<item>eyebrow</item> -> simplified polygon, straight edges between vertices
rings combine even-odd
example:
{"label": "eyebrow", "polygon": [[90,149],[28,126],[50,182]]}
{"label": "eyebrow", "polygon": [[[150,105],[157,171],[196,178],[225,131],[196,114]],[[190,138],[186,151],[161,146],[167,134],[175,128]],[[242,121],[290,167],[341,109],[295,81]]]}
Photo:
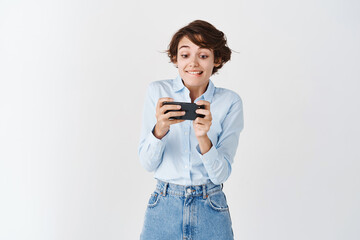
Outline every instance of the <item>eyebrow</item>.
{"label": "eyebrow", "polygon": [[181,46],[178,50],[180,50],[182,48],[190,48],[188,47],[190,46],[185,45]]}
{"label": "eyebrow", "polygon": [[[183,45],[177,50],[180,50],[182,48],[191,48],[187,45]],[[202,47],[199,47],[199,49],[206,49],[210,50],[210,49]]]}

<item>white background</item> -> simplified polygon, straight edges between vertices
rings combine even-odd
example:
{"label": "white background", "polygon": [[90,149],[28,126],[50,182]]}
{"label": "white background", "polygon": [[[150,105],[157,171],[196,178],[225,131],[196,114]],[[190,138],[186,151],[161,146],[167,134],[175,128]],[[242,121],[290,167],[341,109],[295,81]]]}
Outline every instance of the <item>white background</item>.
{"label": "white background", "polygon": [[140,166],[137,154],[145,89],[151,81],[176,77],[177,71],[164,53],[173,33],[191,21],[197,19],[208,20],[227,35],[229,45],[234,51],[231,61],[212,78],[216,86],[229,88],[239,93],[243,100],[245,126],[241,136],[232,174],[224,187],[231,213],[235,239],[246,240],[351,240],[360,239],[360,126],[360,2],[355,0],[299,0],[183,1],[130,1],[90,0],[32,1],[0,0],[0,239],[59,240],[138,239],[148,199],[155,186],[154,177]]}

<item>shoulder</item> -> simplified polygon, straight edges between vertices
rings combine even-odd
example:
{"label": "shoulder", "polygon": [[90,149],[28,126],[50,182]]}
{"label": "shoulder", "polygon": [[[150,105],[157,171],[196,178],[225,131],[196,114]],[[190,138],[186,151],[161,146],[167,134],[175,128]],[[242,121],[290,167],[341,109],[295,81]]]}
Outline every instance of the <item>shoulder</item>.
{"label": "shoulder", "polygon": [[161,88],[165,89],[167,88],[171,88],[173,84],[173,79],[169,79],[165,80],[160,80],[154,81],[150,83],[149,82],[148,88],[151,89],[157,89]]}
{"label": "shoulder", "polygon": [[162,97],[172,97],[173,87],[173,80],[171,79],[167,80],[162,80],[154,81],[148,84],[147,93],[154,101]]}
{"label": "shoulder", "polygon": [[215,90],[214,94],[214,98],[221,101],[226,102],[233,104],[236,103],[242,104],[242,100],[239,94],[232,90],[224,88],[218,87],[216,87]]}

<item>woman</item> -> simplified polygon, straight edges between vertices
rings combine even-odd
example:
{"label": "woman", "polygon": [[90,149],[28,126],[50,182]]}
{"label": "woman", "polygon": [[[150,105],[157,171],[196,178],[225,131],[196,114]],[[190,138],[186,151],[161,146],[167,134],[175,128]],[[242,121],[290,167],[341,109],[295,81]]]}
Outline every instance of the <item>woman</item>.
{"label": "woman", "polygon": [[[215,73],[230,59],[231,51],[227,46],[225,35],[208,22],[196,20],[184,27],[174,34],[167,51],[171,61],[178,68],[179,74],[175,79],[152,82],[148,88],[144,109],[142,133],[139,148],[140,162],[146,170],[155,172],[154,176],[157,180],[157,186],[150,198],[146,212],[141,238],[145,240],[201,239],[210,240],[233,239],[233,234],[228,206],[222,188],[224,182],[228,179],[238,143],[239,135],[243,127],[242,99],[234,92],[227,89],[215,87],[209,76]],[[205,115],[194,120],[171,119],[186,113],[177,105],[163,105],[164,101],[189,102],[204,105],[204,109],[197,109],[195,113]]]}

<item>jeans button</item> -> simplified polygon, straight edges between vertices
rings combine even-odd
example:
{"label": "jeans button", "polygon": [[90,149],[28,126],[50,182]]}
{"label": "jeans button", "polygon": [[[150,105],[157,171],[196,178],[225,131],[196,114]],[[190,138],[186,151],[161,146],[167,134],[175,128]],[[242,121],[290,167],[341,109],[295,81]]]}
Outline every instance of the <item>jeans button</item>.
{"label": "jeans button", "polygon": [[191,189],[189,187],[187,190],[188,195],[189,194],[191,194]]}

